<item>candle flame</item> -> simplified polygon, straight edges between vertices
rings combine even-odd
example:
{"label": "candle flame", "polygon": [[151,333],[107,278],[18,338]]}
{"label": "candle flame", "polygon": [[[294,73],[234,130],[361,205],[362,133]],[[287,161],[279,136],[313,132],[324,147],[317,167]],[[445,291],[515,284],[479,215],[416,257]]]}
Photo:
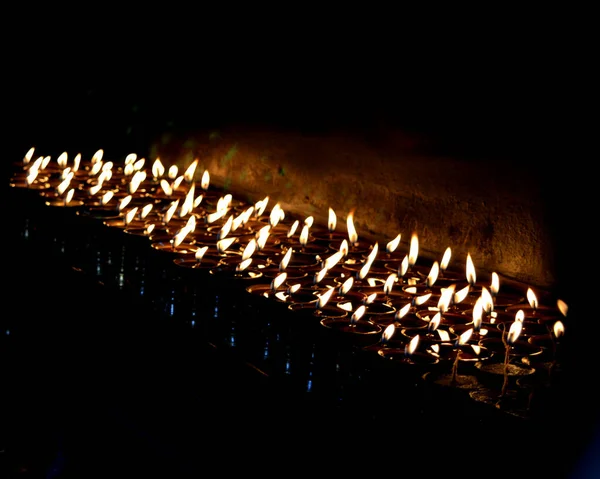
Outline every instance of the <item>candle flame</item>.
{"label": "candle flame", "polygon": [[395,238],[387,243],[386,248],[386,252],[388,253],[392,253],[396,250],[399,245],[401,238],[401,234],[398,234]]}
{"label": "candle flame", "polygon": [[251,257],[255,251],[257,243],[255,238],[252,238],[244,249],[242,255],[242,260],[245,260]]}
{"label": "candle flame", "polygon": [[136,161],[133,165],[133,167],[134,171],[139,172],[142,170],[145,164],[145,158],[141,158],[140,160]]}
{"label": "candle flame", "polygon": [[204,246],[199,248],[198,248],[195,253],[195,259],[199,262],[200,262],[206,253],[208,249],[208,246]]}
{"label": "candle flame", "polygon": [[208,170],[205,170],[203,173],[201,180],[201,187],[205,192],[208,188],[210,183],[210,175]]}
{"label": "candle flame", "polygon": [[217,244],[217,249],[220,254],[224,253],[237,239],[236,237],[231,237],[233,238],[227,238],[220,240],[217,241],[216,246]]}
{"label": "candle flame", "polygon": [[354,279],[351,275],[349,278],[345,280],[343,284],[340,286],[340,290],[339,290],[341,295],[344,295],[349,292],[352,287],[354,283]]}
{"label": "candle flame", "polygon": [[449,264],[451,257],[451,248],[447,247],[443,255],[442,259],[440,263],[440,268],[443,272],[444,271],[446,270]]}
{"label": "candle flame", "polygon": [[335,211],[330,207],[329,206],[328,217],[328,228],[329,232],[333,232],[335,230],[337,223],[337,217]]}
{"label": "candle flame", "polygon": [[255,207],[255,213],[257,217],[260,217],[264,212],[269,201],[269,196],[267,196],[262,200],[256,202]]}
{"label": "candle flame", "polygon": [[23,164],[28,165],[30,162],[35,151],[35,147],[31,147],[24,156],[23,160]]}
{"label": "candle flame", "polygon": [[338,303],[337,306],[338,307],[343,310],[348,312],[352,311],[353,307],[351,302],[349,301],[347,302]]}
{"label": "candle flame", "polygon": [[396,329],[394,325],[390,323],[384,330],[382,334],[381,342],[384,343],[388,342],[392,337]]}
{"label": "candle flame", "polygon": [[377,297],[377,293],[372,293],[365,298],[364,301],[365,304],[372,304],[375,300]]}
{"label": "candle flame", "polygon": [[133,196],[129,195],[120,200],[118,209],[120,210],[118,211],[123,211],[123,209],[132,201],[132,197]]}
{"label": "candle flame", "polygon": [[260,250],[261,250],[265,247],[268,237],[269,239],[271,226],[270,225],[266,225],[259,230],[257,234],[257,245]]}
{"label": "candle flame", "polygon": [[309,228],[312,227],[312,226],[314,222],[314,217],[312,216],[307,216],[304,221],[304,225],[308,226]]}
{"label": "candle flame", "polygon": [[65,168],[67,165],[68,156],[67,152],[63,152],[57,159],[57,163],[60,167]]}
{"label": "candle flame", "polygon": [[103,205],[107,205],[109,201],[113,198],[114,194],[114,192],[112,191],[108,191],[102,196],[101,203]]}
{"label": "candle flame", "polygon": [[161,179],[160,184],[161,187],[166,196],[169,197],[173,194],[173,189],[170,183],[165,179]]}
{"label": "candle flame", "polygon": [[474,286],[476,282],[476,273],[473,261],[471,257],[470,253],[467,254],[466,267],[466,278],[469,284],[469,285]]}
{"label": "candle flame", "polygon": [[527,298],[530,305],[533,309],[537,309],[538,305],[538,300],[536,295],[532,289],[528,287],[527,294]]}
{"label": "candle flame", "polygon": [[173,180],[177,177],[178,171],[178,166],[176,165],[171,165],[168,170],[167,175],[168,178],[172,180]]}
{"label": "candle flame", "polygon": [[468,295],[471,288],[472,287],[468,284],[465,286],[460,290],[455,293],[454,296],[453,300],[455,304],[458,304],[462,302]]}
{"label": "candle flame", "polygon": [[411,356],[416,350],[418,346],[420,339],[420,335],[416,334],[407,345],[405,348],[405,355],[407,356]]}
{"label": "candle flame", "polygon": [[329,269],[330,269],[340,262],[343,257],[343,252],[339,251],[326,258],[324,262],[324,268]]}
{"label": "candle flame", "polygon": [[472,314],[473,316],[473,329],[477,332],[479,332],[482,324],[483,318],[483,304],[482,306],[483,301],[480,296],[476,301],[475,305],[474,305]]}
{"label": "candle flame", "polygon": [[322,268],[319,272],[315,274],[313,282],[315,284],[317,284],[324,278],[328,271],[328,268],[324,267],[326,268]]}
{"label": "candle flame", "polygon": [[557,302],[557,306],[560,312],[566,317],[568,312],[568,306],[566,302],[560,299],[558,299]]}
{"label": "candle flame", "polygon": [[226,237],[228,235],[231,230],[233,222],[233,215],[230,215],[226,221],[220,229],[218,235],[217,234],[217,239],[222,239]]}
{"label": "candle flame", "polygon": [[355,324],[358,320],[364,316],[366,310],[366,306],[364,305],[360,305],[355,311],[352,315],[350,320],[351,324]]}
{"label": "candle flame", "polygon": [[426,294],[421,296],[415,297],[413,301],[414,301],[415,305],[418,306],[422,305],[428,301],[431,298],[432,294],[433,293],[428,293]]}
{"label": "candle flame", "polygon": [[491,294],[494,296],[498,294],[500,286],[499,279],[499,275],[495,272],[493,272],[491,278],[491,286],[490,284]]}
{"label": "candle flame", "polygon": [[410,310],[411,306],[412,306],[411,303],[408,303],[397,311],[395,314],[395,319],[398,320],[402,319]]}
{"label": "candle flame", "polygon": [[439,327],[441,320],[441,313],[437,312],[431,320],[428,325],[428,330],[431,332],[435,331]]}
{"label": "candle flame", "polygon": [[512,346],[517,340],[522,330],[523,325],[522,321],[515,320],[511,325],[506,339],[507,343]]}
{"label": "candle flame", "polygon": [[285,215],[285,214],[279,203],[278,203],[273,206],[273,207],[269,216],[269,221],[271,226],[274,227],[279,223],[279,221],[284,219]]}
{"label": "candle flame", "polygon": [[324,307],[327,303],[331,297],[335,289],[331,288],[324,293],[320,295],[317,295],[318,299],[317,304],[317,308],[320,309]]}
{"label": "candle flame", "polygon": [[102,149],[98,149],[93,155],[91,159],[91,164],[101,163],[103,158],[104,150]]}
{"label": "candle flame", "polygon": [[199,162],[199,159],[194,159],[185,171],[183,176],[184,176],[185,181],[189,183],[192,182],[197,167]]}
{"label": "candle flame", "polygon": [[284,271],[287,267],[290,261],[293,252],[293,248],[289,248],[286,252],[279,265],[279,271]]}
{"label": "candle flame", "polygon": [[354,225],[354,211],[351,211],[347,216],[347,222],[346,220],[347,226],[348,240],[351,245],[353,245],[357,243],[358,239],[358,235]]}
{"label": "candle flame", "polygon": [[426,282],[427,287],[431,287],[434,284],[438,277],[440,268],[439,263],[435,261],[432,266],[430,272],[427,277]]}
{"label": "candle flame", "polygon": [[128,211],[125,216],[125,222],[128,226],[134,218],[138,210],[138,207],[134,207]]}
{"label": "candle flame", "polygon": [[457,346],[459,346],[467,344],[471,338],[473,333],[473,328],[469,328],[469,329],[462,333],[459,337],[457,341]]}
{"label": "candle flame", "polygon": [[286,272],[282,272],[273,279],[271,283],[271,290],[275,291],[276,290],[285,282],[287,278],[287,274]]}
{"label": "candle flame", "polygon": [[242,271],[248,268],[249,266],[252,262],[252,258],[248,258],[243,260],[236,266],[236,271]]}
{"label": "candle flame", "polygon": [[342,253],[343,257],[346,257],[349,251],[349,245],[347,240],[345,238],[341,243],[339,249],[340,252]]}
{"label": "candle flame", "polygon": [[404,277],[404,276],[408,270],[409,266],[409,260],[408,256],[405,256],[402,261],[398,268],[397,273],[399,277]]}
{"label": "candle flame", "polygon": [[165,168],[160,159],[160,158],[157,157],[153,163],[151,169],[153,177],[157,179],[164,175],[165,171]]}
{"label": "candle flame", "polygon": [[563,323],[561,323],[563,322],[559,320],[554,323],[553,327],[553,331],[556,338],[563,336],[565,332],[565,328]]}
{"label": "candle flame", "polygon": [[383,287],[384,293],[384,294],[389,295],[391,292],[393,287],[397,280],[397,276],[395,273],[391,273],[386,280]]}
{"label": "candle flame", "polygon": [[452,302],[454,295],[454,291],[457,286],[453,283],[446,288],[442,288],[439,300],[437,306],[439,310],[443,313],[447,311]]}
{"label": "candle flame", "polygon": [[142,219],[145,219],[153,208],[153,204],[149,203],[142,208],[141,213],[140,215]]}
{"label": "candle flame", "polygon": [[484,286],[482,289],[481,295],[480,297],[482,301],[482,307],[485,312],[489,314],[494,308],[493,297],[489,290]]}
{"label": "candle flame", "polygon": [[373,261],[372,259],[367,259],[364,264],[361,268],[357,273],[357,277],[361,280],[365,278],[368,274],[372,265]]}
{"label": "candle flame", "polygon": [[303,247],[307,244],[309,236],[309,227],[308,225],[304,225],[301,231],[301,233],[299,237],[299,241],[300,243]]}
{"label": "candle flame", "polygon": [[418,258],[419,248],[419,243],[417,234],[413,233],[411,237],[409,250],[408,261],[408,266],[411,267],[415,264]]}
{"label": "candle flame", "polygon": [[515,321],[522,322],[524,321],[525,315],[524,311],[520,309],[517,312],[515,315]]}
{"label": "candle flame", "polygon": [[287,233],[287,237],[290,238],[293,236],[299,225],[299,220],[295,220],[291,226],[290,227]]}

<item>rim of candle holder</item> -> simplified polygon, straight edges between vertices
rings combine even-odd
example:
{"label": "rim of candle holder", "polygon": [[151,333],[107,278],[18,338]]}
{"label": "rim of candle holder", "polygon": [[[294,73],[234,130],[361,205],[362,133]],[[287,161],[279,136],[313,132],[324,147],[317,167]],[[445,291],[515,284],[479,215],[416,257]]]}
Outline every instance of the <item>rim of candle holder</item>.
{"label": "rim of candle holder", "polygon": [[[524,339],[520,338],[510,346],[510,358],[519,358],[535,356],[542,354],[543,349],[530,343]],[[504,355],[506,351],[506,346],[501,338],[495,337],[489,337],[491,338],[486,338],[479,341],[480,345],[494,351],[500,355]]]}
{"label": "rim of candle holder", "polygon": [[188,254],[186,256],[174,258],[173,260],[174,264],[180,267],[189,269],[204,270],[208,270],[214,268],[221,261],[221,257],[204,256],[199,260],[194,257],[190,258]]}
{"label": "rim of candle holder", "polygon": [[[427,346],[430,351],[430,353],[438,356],[441,362],[450,363],[454,362],[459,351],[461,352],[458,358],[459,363],[464,364],[468,363],[473,365],[494,359],[493,358],[498,353],[483,346],[481,346],[475,342],[471,342],[457,346],[456,341],[433,343]],[[434,348],[431,347],[435,344]]]}
{"label": "rim of candle holder", "polygon": [[197,249],[197,245],[184,242],[176,246],[172,243],[168,242],[154,241],[150,241],[150,245],[152,249],[160,253],[168,254],[183,255],[192,255],[196,253]]}
{"label": "rim of candle holder", "polygon": [[434,331],[424,331],[423,328],[409,328],[405,327],[400,329],[400,333],[409,340],[418,334],[420,337],[420,341],[425,345],[449,343],[455,342],[458,338],[458,336],[443,328],[439,328]]}
{"label": "rim of candle holder", "polygon": [[[383,330],[381,326],[368,320],[361,318],[353,322],[348,315],[341,317],[337,317],[327,316],[320,319],[319,324],[329,331],[336,335],[336,336],[345,340],[349,340],[357,345],[364,346],[378,342]],[[319,318],[318,312],[322,310],[318,310],[313,314]]]}

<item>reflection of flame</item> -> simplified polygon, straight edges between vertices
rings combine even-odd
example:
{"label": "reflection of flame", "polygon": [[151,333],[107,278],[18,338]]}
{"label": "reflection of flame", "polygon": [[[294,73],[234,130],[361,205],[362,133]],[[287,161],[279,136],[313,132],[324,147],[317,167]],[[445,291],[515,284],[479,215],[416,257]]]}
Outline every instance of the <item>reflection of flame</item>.
{"label": "reflection of flame", "polygon": [[409,267],[412,267],[416,262],[418,257],[419,249],[419,244],[418,237],[416,233],[413,233],[411,237],[410,244],[408,259]]}
{"label": "reflection of flame", "polygon": [[358,240],[358,235],[354,225],[353,219],[354,213],[352,210],[347,216],[347,225],[348,239],[349,243],[353,245],[354,243],[355,245]]}
{"label": "reflection of flame", "polygon": [[440,263],[440,268],[443,272],[444,271],[446,270],[449,264],[449,262],[451,258],[451,248],[447,247]]}
{"label": "reflection of flame", "polygon": [[413,355],[416,350],[418,346],[420,339],[420,335],[416,334],[407,345],[405,349],[405,355],[408,356]]}
{"label": "reflection of flame", "polygon": [[466,278],[468,282],[471,286],[475,285],[476,281],[476,273],[473,261],[472,260],[470,253],[467,254],[466,267]]}
{"label": "reflection of flame", "polygon": [[401,238],[401,234],[398,234],[395,239],[392,240],[387,243],[386,248],[386,252],[389,253],[393,253],[397,248],[400,242]]}
{"label": "reflection of flame", "polygon": [[522,330],[523,325],[522,321],[515,321],[511,324],[506,340],[509,345],[513,345],[517,340]]}
{"label": "reflection of flame", "polygon": [[428,275],[426,281],[427,287],[431,287],[434,284],[438,277],[439,271],[439,264],[436,260],[433,264],[429,274]]}
{"label": "reflection of flame", "polygon": [[337,223],[337,217],[334,211],[331,207],[329,207],[328,222],[328,229],[331,233],[335,230]]}
{"label": "reflection of flame", "polygon": [[365,313],[366,309],[366,305],[360,305],[355,311],[352,315],[350,320],[351,324],[355,324],[360,318],[362,318]]}
{"label": "reflection of flame", "polygon": [[531,288],[528,288],[527,293],[527,298],[530,305],[535,310],[538,306],[538,302],[537,298],[535,294]]}

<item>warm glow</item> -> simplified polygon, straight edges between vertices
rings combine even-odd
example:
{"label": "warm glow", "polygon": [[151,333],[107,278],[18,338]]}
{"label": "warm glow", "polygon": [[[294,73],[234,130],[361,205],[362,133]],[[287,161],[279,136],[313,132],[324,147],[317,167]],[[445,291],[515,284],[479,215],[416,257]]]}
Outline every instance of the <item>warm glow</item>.
{"label": "warm glow", "polygon": [[129,186],[129,191],[132,195],[133,194],[137,191],[142,182],[144,181],[146,177],[146,173],[144,172],[139,171],[135,173],[130,181]]}
{"label": "warm glow", "polygon": [[363,301],[366,304],[372,304],[375,300],[377,297],[377,293],[372,293],[366,297]]}
{"label": "warm glow", "polygon": [[57,191],[59,195],[63,195],[69,186],[72,178],[73,178],[73,174],[72,173],[66,177],[57,187]]}
{"label": "warm glow", "polygon": [[134,163],[137,159],[137,154],[133,153],[129,153],[125,158],[124,163],[126,165],[130,165]]}
{"label": "warm glow", "polygon": [[171,203],[171,204],[164,215],[163,216],[162,220],[164,224],[167,224],[172,218],[178,206],[180,200],[176,200]]}
{"label": "warm glow", "polygon": [[474,286],[476,282],[476,273],[473,261],[472,260],[470,253],[467,254],[466,267],[466,278],[469,284],[469,285]]}
{"label": "warm glow", "polygon": [[404,277],[404,276],[408,270],[409,266],[409,260],[408,256],[405,256],[402,261],[399,267],[398,268],[397,273],[399,277]]}
{"label": "warm glow", "polygon": [[175,235],[173,239],[173,243],[174,247],[176,247],[183,243],[183,242],[185,238],[189,233],[189,229],[184,227]]}
{"label": "warm glow", "polygon": [[28,185],[30,185],[34,182],[37,177],[39,172],[38,168],[30,168],[28,171],[28,173],[26,179]]}
{"label": "warm glow", "polygon": [[304,221],[304,225],[308,226],[308,228],[312,227],[312,226],[314,222],[314,217],[312,216],[307,216]]}
{"label": "warm glow", "polygon": [[217,241],[216,245],[217,247],[218,252],[221,254],[225,252],[237,239],[236,237],[231,237],[233,238],[227,238]]}
{"label": "warm glow", "polygon": [[353,219],[354,213],[352,210],[347,216],[347,226],[348,240],[351,245],[352,245],[356,244],[358,240],[358,236],[357,232],[355,228]]}
{"label": "warm glow", "polygon": [[368,259],[367,259],[363,266],[361,268],[357,273],[357,278],[361,280],[365,278],[368,274],[372,265],[373,261],[374,260]]}
{"label": "warm glow", "polygon": [[538,306],[538,301],[537,297],[531,288],[528,288],[527,293],[527,299],[530,305],[535,310]]}
{"label": "warm glow", "polygon": [[431,297],[432,295],[432,293],[427,293],[427,294],[417,297],[413,300],[416,306],[420,306],[427,302]]}
{"label": "warm glow", "polygon": [[385,282],[383,288],[384,294],[388,295],[391,293],[392,289],[395,284],[397,280],[397,275],[393,273],[388,276],[388,277]]}
{"label": "warm glow", "polygon": [[519,322],[523,322],[525,318],[525,314],[523,310],[519,309],[515,315],[515,321]]}
{"label": "warm glow", "polygon": [[352,311],[353,307],[352,303],[349,300],[348,302],[344,302],[340,303],[337,304],[337,307],[343,310],[348,312]]}
{"label": "warm glow", "polygon": [[140,160],[136,161],[133,165],[133,169],[137,172],[141,171],[143,168],[145,164],[145,158],[141,158]]}
{"label": "warm glow", "polygon": [[352,276],[347,279],[346,279],[342,285],[341,285],[339,290],[341,295],[344,295],[349,292],[352,287],[354,283],[354,279]]}
{"label": "warm glow", "polygon": [[178,189],[184,178],[183,175],[181,175],[179,176],[173,180],[172,185],[172,187],[174,191]]}
{"label": "warm glow", "polygon": [[46,168],[50,162],[51,161],[51,157],[49,156],[47,156],[43,158],[40,166],[40,170],[41,168],[42,170]]}
{"label": "warm glow", "polygon": [[199,160],[195,159],[187,168],[184,173],[184,177],[185,181],[189,183],[193,180],[197,166],[198,166]]}
{"label": "warm glow", "polygon": [[413,233],[411,237],[410,244],[408,259],[409,267],[412,267],[416,262],[418,258],[419,248],[419,244],[418,237],[416,233]]}
{"label": "warm glow", "polygon": [[513,345],[517,340],[522,330],[523,325],[522,321],[514,321],[511,325],[507,336],[506,341],[509,345]]}
{"label": "warm glow", "polygon": [[317,304],[317,308],[320,309],[324,307],[327,303],[331,297],[334,291],[334,288],[330,288],[324,293],[320,295],[317,295],[318,299]]}
{"label": "warm glow", "polygon": [[78,171],[80,164],[82,155],[80,154],[82,153],[78,153],[74,158],[73,163],[73,171]]}
{"label": "warm glow", "polygon": [[342,253],[343,257],[347,256],[347,255],[349,251],[349,245],[347,240],[345,238],[341,243],[339,249],[340,252]]}
{"label": "warm glow", "polygon": [[396,250],[399,245],[401,238],[401,234],[398,234],[395,239],[392,240],[387,243],[386,248],[386,252],[388,253],[392,253]]}
{"label": "warm glow", "polygon": [[35,147],[31,147],[27,152],[24,157],[23,159],[23,163],[26,165],[29,164],[35,151]]}
{"label": "warm glow", "polygon": [[283,272],[282,272],[273,279],[271,283],[271,290],[275,290],[277,289],[286,281],[287,277],[287,273]]}
{"label": "warm glow", "polygon": [[114,192],[112,191],[108,191],[102,196],[101,203],[102,205],[106,205],[112,199],[114,195]]}
{"label": "warm glow", "polygon": [[325,269],[330,269],[340,262],[344,257],[343,252],[339,251],[326,258],[324,264]]}
{"label": "warm glow", "polygon": [[222,209],[212,213],[211,213],[205,216],[205,222],[209,224],[213,223],[226,215],[227,211],[226,209]]}
{"label": "warm glow", "polygon": [[439,262],[435,261],[432,266],[430,272],[427,277],[426,282],[427,287],[429,287],[433,286],[433,285],[437,279],[439,274]]}
{"label": "warm glow", "polygon": [[91,159],[91,164],[93,165],[97,163],[102,163],[102,160],[104,152],[103,149],[98,149],[93,155]]}
{"label": "warm glow", "polygon": [[416,350],[418,346],[420,339],[420,335],[416,334],[407,345],[405,349],[405,355],[409,356],[413,354]]}
{"label": "warm glow", "polygon": [[256,249],[257,243],[255,238],[254,238],[250,240],[248,244],[244,249],[242,256],[242,260],[246,260],[252,256]]}
{"label": "warm glow", "polygon": [[333,209],[329,206],[328,221],[328,228],[329,232],[333,232],[335,230],[337,223],[337,218],[336,214]]}
{"label": "warm glow", "polygon": [[192,184],[189,189],[182,204],[180,212],[180,216],[183,217],[189,214],[193,211],[194,206],[195,186],[196,185]]}
{"label": "warm glow", "polygon": [[167,177],[172,180],[176,178],[178,173],[178,166],[176,165],[171,165],[168,170]]}
{"label": "warm glow", "polygon": [[279,271],[284,271],[287,267],[290,261],[293,252],[293,248],[289,248],[286,252],[279,265]]}
{"label": "warm glow", "polygon": [[74,196],[75,191],[72,187],[67,193],[64,198],[64,203],[65,205],[69,204],[72,200]]}

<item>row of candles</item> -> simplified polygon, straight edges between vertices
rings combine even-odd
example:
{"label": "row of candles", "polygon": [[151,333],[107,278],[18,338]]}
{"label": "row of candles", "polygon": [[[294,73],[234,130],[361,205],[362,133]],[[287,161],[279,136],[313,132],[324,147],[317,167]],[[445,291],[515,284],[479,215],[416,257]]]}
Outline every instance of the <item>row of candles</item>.
{"label": "row of candles", "polygon": [[[180,172],[176,164],[166,169],[158,157],[147,172],[146,160],[130,153],[121,166],[104,159],[104,150],[99,150],[86,162],[79,154],[69,161],[66,151],[54,160],[49,156],[36,156],[33,147],[24,156],[11,180],[11,186],[39,192],[48,207],[75,209],[78,215],[89,217],[121,232],[140,238],[179,268],[243,283],[246,293],[290,310],[303,317],[313,318],[327,333],[361,351],[397,364],[425,367],[425,377],[446,385],[470,390],[472,396],[504,408],[512,396],[511,377],[518,377],[523,383],[543,364],[548,381],[557,369],[558,347],[564,334],[568,307],[560,298],[552,304],[542,304],[531,287],[500,287],[500,276],[493,272],[486,283],[479,280],[471,255],[467,254],[464,273],[449,268],[453,253],[449,246],[439,261],[419,262],[419,243],[417,233],[411,234],[407,252],[401,252],[401,233],[380,248],[379,242],[359,240],[352,211],[346,215],[346,232],[339,232],[336,212],[330,207],[327,226],[316,224],[314,218],[294,219],[268,197],[249,204],[211,186],[207,169],[198,176],[198,158]],[[479,373],[502,379],[486,389],[473,374],[460,374],[460,364],[474,365]]]}

